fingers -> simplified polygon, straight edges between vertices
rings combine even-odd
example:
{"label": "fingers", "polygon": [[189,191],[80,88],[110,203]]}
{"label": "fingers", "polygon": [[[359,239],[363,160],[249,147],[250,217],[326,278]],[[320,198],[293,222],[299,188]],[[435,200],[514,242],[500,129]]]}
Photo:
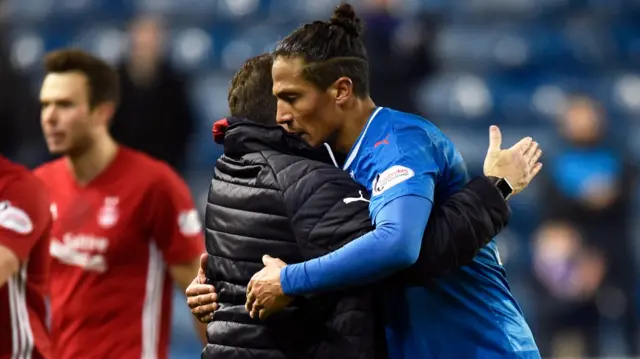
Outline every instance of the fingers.
{"label": "fingers", "polygon": [[[247,287],[247,298],[251,292],[252,292],[254,284],[254,280],[253,277],[252,277]],[[254,276],[255,278],[255,275]]]}
{"label": "fingers", "polygon": [[219,307],[217,303],[212,303],[212,304],[200,306],[192,309],[191,311],[194,316],[201,322],[206,323],[212,321],[214,316],[214,313]]}
{"label": "fingers", "polygon": [[194,282],[200,284],[205,284],[207,281],[206,274],[206,270],[208,258],[208,254],[207,253],[203,253],[200,257],[200,268],[198,269],[198,273],[196,279],[194,279]]}
{"label": "fingers", "polygon": [[193,284],[189,285],[185,291],[185,296],[186,294],[187,298],[202,295],[208,294],[215,293],[215,289],[214,286],[205,284],[201,284],[191,283]]}
{"label": "fingers", "polygon": [[250,313],[250,317],[253,319],[258,318],[260,314],[258,313],[263,310],[265,309],[261,309],[259,306],[255,305],[252,309]]}
{"label": "fingers", "polygon": [[209,315],[213,313],[213,312],[219,308],[218,303],[212,303],[210,304],[202,305],[191,309],[191,311],[196,317],[200,317]]}
{"label": "fingers", "polygon": [[263,265],[267,266],[270,263],[274,261],[274,258],[268,255],[264,255],[262,258]]}
{"label": "fingers", "polygon": [[539,144],[535,141],[531,141],[531,143],[525,148],[524,149],[523,155],[525,159],[529,164],[532,157],[533,158],[536,154],[539,149]]}
{"label": "fingers", "polygon": [[533,141],[529,147],[523,155],[525,160],[527,164],[530,169],[528,175],[526,179],[526,184],[530,183],[533,178],[539,173],[542,167],[542,164],[538,162],[542,154],[542,150],[539,147],[537,142]]}
{"label": "fingers", "polygon": [[265,320],[272,314],[272,312],[265,309],[261,309],[258,314],[259,319],[264,321]]}
{"label": "fingers", "polygon": [[199,271],[198,275],[194,281],[195,283],[200,284],[207,285],[207,279],[204,273],[200,273]]}
{"label": "fingers", "polygon": [[200,322],[207,323],[213,320],[213,312],[218,309],[217,294],[213,293],[209,294],[189,297],[187,299],[187,303],[190,308],[192,313]]}
{"label": "fingers", "polygon": [[537,149],[534,155],[529,159],[529,163],[532,168],[537,164],[542,154],[542,150],[541,149]]}
{"label": "fingers", "polygon": [[[268,255],[264,255],[262,258],[263,263],[265,267],[274,266],[280,268],[284,268],[287,264],[283,261],[281,259],[272,257]],[[258,273],[262,273],[262,270],[259,272]]]}
{"label": "fingers", "polygon": [[212,321],[213,321],[214,316],[212,312],[211,314],[209,314],[201,316],[196,316],[197,319],[202,323],[208,323]]}
{"label": "fingers", "polygon": [[187,303],[190,308],[195,308],[199,306],[213,304],[211,303],[216,303],[218,299],[217,294],[213,293],[207,293],[209,294],[204,294],[192,296],[187,297]]}
{"label": "fingers", "polygon": [[533,167],[529,175],[529,179],[528,180],[529,183],[534,179],[541,170],[543,166],[543,164],[541,163],[536,163]]}
{"label": "fingers", "polygon": [[524,155],[527,151],[531,147],[533,143],[533,139],[530,137],[526,137],[524,138],[523,138],[517,143],[513,146],[512,145],[511,149],[518,149],[515,152],[521,155]]}
{"label": "fingers", "polygon": [[[253,275],[253,276],[249,282],[248,286],[247,287],[247,300],[245,306],[246,311],[250,313],[251,313],[254,306],[256,300],[256,296],[253,292],[254,282],[255,284],[255,278],[262,272],[260,271]],[[264,257],[263,255],[263,261],[264,259],[265,255]]]}
{"label": "fingers", "polygon": [[490,126],[489,139],[489,145],[488,152],[496,152],[500,151],[502,142],[502,137],[501,132],[498,126],[492,125],[494,126]]}
{"label": "fingers", "polygon": [[522,154],[527,160],[531,158],[534,155],[538,148],[538,143],[534,141],[532,141],[527,145],[522,146],[521,151],[522,149]]}
{"label": "fingers", "polygon": [[204,323],[208,323],[212,321],[213,321],[214,315],[212,312],[211,314],[207,314],[202,316],[196,316],[196,317],[200,322]]}
{"label": "fingers", "polygon": [[201,274],[200,269],[198,273],[196,276],[192,281],[190,285],[187,289],[188,291],[189,287],[190,287],[194,285],[204,284],[201,279],[203,279],[202,278]]}
{"label": "fingers", "polygon": [[203,253],[200,257],[200,269],[204,272],[206,273],[208,259],[208,255],[207,253]]}
{"label": "fingers", "polygon": [[256,318],[258,315],[261,308],[261,306],[257,303],[256,302],[256,297],[254,293],[249,291],[247,293],[247,300],[245,306],[246,311],[248,312],[251,318]]}
{"label": "fingers", "polygon": [[255,294],[249,291],[247,293],[247,300],[245,306],[246,311],[250,313],[252,313],[253,308],[254,310],[254,306],[256,299],[256,298]]}

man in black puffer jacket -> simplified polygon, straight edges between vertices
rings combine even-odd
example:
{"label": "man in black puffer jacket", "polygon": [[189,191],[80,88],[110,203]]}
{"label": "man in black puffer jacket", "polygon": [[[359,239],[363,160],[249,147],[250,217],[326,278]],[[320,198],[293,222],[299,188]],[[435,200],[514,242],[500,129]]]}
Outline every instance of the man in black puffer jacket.
{"label": "man in black puffer jacket", "polygon": [[[202,358],[363,358],[385,357],[384,340],[377,336],[375,317],[375,286],[371,286],[307,298],[296,298],[284,312],[274,314],[265,321],[250,318],[244,307],[248,280],[263,267],[262,254],[267,253],[288,263],[295,263],[329,253],[372,229],[368,206],[367,192],[338,167],[339,158],[327,147],[311,148],[301,138],[288,134],[275,124],[276,100],[266,95],[271,88],[271,61],[267,54],[247,61],[231,83],[229,102],[232,115],[247,117],[253,121],[235,118],[219,121],[214,125],[215,141],[224,143],[224,155],[217,161],[206,210],[207,261],[206,280],[209,285],[198,285],[204,281],[200,276],[188,290],[189,304],[195,314],[203,320],[215,309],[208,331],[209,343],[202,353]],[[420,277],[434,276],[468,263],[478,249],[491,240],[507,223],[510,213],[502,194],[491,182],[496,180],[480,176],[433,211],[425,235],[431,244],[437,243],[435,252],[420,256]],[[210,290],[212,284],[216,293],[197,296],[200,289]]]}

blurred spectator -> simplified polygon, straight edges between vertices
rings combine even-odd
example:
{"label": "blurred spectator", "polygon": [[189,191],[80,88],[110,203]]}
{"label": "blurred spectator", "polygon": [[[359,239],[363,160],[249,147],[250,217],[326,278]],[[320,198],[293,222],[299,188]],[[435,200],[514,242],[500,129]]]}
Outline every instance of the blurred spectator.
{"label": "blurred spectator", "polygon": [[418,108],[412,96],[417,85],[436,71],[435,58],[432,53],[432,47],[437,29],[438,22],[430,16],[425,14],[414,18],[409,18],[395,14],[393,10],[398,7],[397,1],[383,0],[367,0],[366,7],[364,40],[369,56],[371,89],[372,97],[377,99],[383,105],[407,112],[418,113]]}
{"label": "blurred spectator", "polygon": [[607,266],[601,252],[587,246],[582,236],[575,227],[565,222],[549,222],[541,227],[535,237],[533,254],[534,274],[542,288],[538,300],[539,309],[537,341],[545,357],[584,357],[597,351],[598,310],[596,304],[596,293],[600,286]]}
{"label": "blurred spectator", "polygon": [[29,82],[14,67],[10,61],[5,36],[4,25],[0,24],[0,147],[0,154],[30,167],[37,165],[46,158],[46,152],[40,131],[37,100],[29,88]]}
{"label": "blurred spectator", "polygon": [[175,72],[164,57],[164,33],[161,19],[150,16],[143,16],[134,20],[130,29],[131,46],[128,58],[117,68],[121,78],[122,93],[121,104],[112,124],[112,134],[117,141],[134,149],[139,150],[168,163],[180,173],[184,173],[186,165],[186,152],[188,148],[189,138],[194,129],[194,117],[189,105],[184,76]]}
{"label": "blurred spectator", "polygon": [[[578,96],[570,99],[567,108],[559,122],[561,133],[565,141],[563,150],[547,166],[548,179],[543,201],[545,210],[543,216],[550,220],[561,220],[572,225],[542,228],[535,258],[537,275],[550,295],[553,303],[574,303],[567,306],[560,305],[550,312],[542,310],[541,315],[547,318],[540,329],[539,338],[541,348],[550,348],[550,342],[545,343],[543,338],[567,326],[576,328],[576,342],[584,343],[585,354],[591,356],[601,355],[599,344],[602,340],[602,319],[616,322],[626,336],[628,347],[633,346],[634,324],[631,301],[633,296],[633,261],[630,255],[629,226],[632,179],[632,168],[627,162],[627,155],[623,149],[606,141],[606,119],[600,107],[591,98]],[[545,267],[550,273],[541,276],[539,266]],[[555,272],[545,262],[554,260]],[[582,236],[577,235],[575,231],[580,231]]]}

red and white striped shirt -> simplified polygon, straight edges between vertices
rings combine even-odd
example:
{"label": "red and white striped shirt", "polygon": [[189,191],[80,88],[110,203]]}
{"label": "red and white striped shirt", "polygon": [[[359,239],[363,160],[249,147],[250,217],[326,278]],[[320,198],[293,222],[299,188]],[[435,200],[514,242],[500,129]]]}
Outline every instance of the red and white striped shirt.
{"label": "red and white striped shirt", "polygon": [[20,269],[0,289],[0,359],[49,359],[51,348],[48,331],[45,326],[46,314],[45,297],[48,292],[48,278],[50,258],[48,253],[49,241],[49,233],[51,222],[48,197],[44,185],[25,168],[15,164],[0,156],[0,245],[12,251],[20,261]]}
{"label": "red and white striped shirt", "polygon": [[116,156],[106,169],[87,185],[79,185],[71,174],[67,162],[63,159],[52,162],[37,169],[35,174],[49,186],[52,203],[53,224],[50,253],[53,258],[51,288],[52,337],[56,359],[98,358],[105,359],[167,359],[170,329],[172,282],[167,269],[170,265],[189,263],[197,259],[204,250],[204,242],[200,222],[187,186],[182,179],[165,164],[136,151],[120,147]]}

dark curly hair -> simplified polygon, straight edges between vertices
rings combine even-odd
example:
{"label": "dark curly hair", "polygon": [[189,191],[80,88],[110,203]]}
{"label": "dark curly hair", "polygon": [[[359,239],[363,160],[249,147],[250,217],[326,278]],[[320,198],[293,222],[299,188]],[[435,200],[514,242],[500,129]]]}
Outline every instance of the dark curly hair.
{"label": "dark curly hair", "polygon": [[306,64],[303,73],[306,79],[324,91],[340,77],[347,77],[352,80],[356,96],[363,98],[369,95],[368,59],[365,47],[360,37],[364,29],[363,22],[356,15],[354,7],[347,3],[342,3],[336,7],[330,20],[326,22],[318,21],[303,25],[279,42],[273,53],[274,57],[302,57]]}

